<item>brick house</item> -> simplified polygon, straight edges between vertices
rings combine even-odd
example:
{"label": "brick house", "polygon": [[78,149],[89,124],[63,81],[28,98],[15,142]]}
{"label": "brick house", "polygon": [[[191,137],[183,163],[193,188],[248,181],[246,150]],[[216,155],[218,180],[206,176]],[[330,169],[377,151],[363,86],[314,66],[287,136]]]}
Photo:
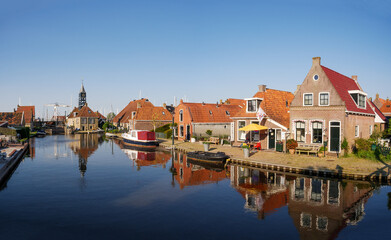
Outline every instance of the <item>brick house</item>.
{"label": "brick house", "polygon": [[374,103],[374,102],[370,101],[372,100],[370,98],[369,101],[368,101],[371,107],[375,114],[375,122],[374,129],[375,129],[381,132],[385,130],[388,122],[386,117]]}
{"label": "brick house", "polygon": [[386,100],[381,98],[380,98],[379,94],[376,94],[376,97],[373,101],[373,102],[376,106],[376,107],[380,109],[382,107]]}
{"label": "brick house", "polygon": [[383,113],[387,120],[386,121],[386,128],[388,128],[390,123],[391,115],[391,102],[388,98],[384,103],[380,109],[381,112]]}
{"label": "brick house", "polygon": [[68,115],[67,122],[67,127],[73,128],[74,129],[78,129],[82,131],[93,131],[98,129],[99,117],[97,113],[93,111],[89,108],[87,103],[85,103],[85,105],[80,109],[75,107],[72,112]]}
{"label": "brick house", "polygon": [[232,121],[230,117],[238,112],[243,106],[232,104],[222,103],[222,102],[214,104],[210,103],[194,103],[184,102],[181,100],[179,105],[175,108],[175,116],[174,118],[178,128],[177,134],[178,136],[178,140],[189,140],[193,136],[199,137],[200,136],[207,136],[205,131],[211,130],[213,136],[230,136],[231,123]]}
{"label": "brick house", "polygon": [[35,113],[35,106],[21,106],[17,105],[17,108],[16,113],[23,113],[25,122],[24,126],[32,128],[34,127]]}
{"label": "brick house", "polygon": [[[294,95],[290,92],[266,88],[266,85],[259,85],[259,88],[252,98],[245,99],[245,106],[238,111],[235,115],[231,116],[232,122],[231,140],[234,145],[239,145],[247,139],[254,142],[260,141],[262,149],[275,149],[276,143],[277,141],[281,141],[285,139],[284,135],[288,131],[289,125],[289,107]],[[268,130],[260,131],[251,131],[249,132],[239,131],[239,129],[252,123],[259,124],[268,127]],[[265,112],[266,115],[260,123],[257,117],[257,112],[261,109]]]}
{"label": "brick house", "polygon": [[113,118],[113,124],[118,127],[129,129],[140,130],[152,130],[161,126],[172,122],[172,115],[165,106],[161,107],[157,107],[152,104],[148,99],[144,98],[138,100],[134,100],[129,103],[123,110]]}
{"label": "brick house", "polygon": [[312,66],[302,84],[298,86],[290,110],[291,138],[295,139],[300,143],[319,145],[323,145],[326,140],[328,144],[328,152],[341,152],[341,143],[345,137],[351,147],[355,138],[369,138],[374,128],[375,120],[375,114],[367,98],[367,94],[363,91],[357,81],[357,76],[347,77],[320,64],[320,57],[314,57]]}

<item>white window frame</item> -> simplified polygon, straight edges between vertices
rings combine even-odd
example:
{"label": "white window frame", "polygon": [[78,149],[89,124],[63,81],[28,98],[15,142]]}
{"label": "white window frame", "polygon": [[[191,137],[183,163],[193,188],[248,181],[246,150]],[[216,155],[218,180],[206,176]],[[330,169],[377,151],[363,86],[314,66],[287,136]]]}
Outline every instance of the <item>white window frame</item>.
{"label": "white window frame", "polygon": [[[302,122],[301,120],[299,121],[294,122],[295,133],[294,138],[297,142],[301,143],[306,143],[306,122],[303,120]],[[303,141],[298,141],[297,138],[297,123],[299,122],[304,123],[304,141],[302,142]]]}
{"label": "white window frame", "polygon": [[179,121],[182,122],[183,122],[183,112],[182,108],[179,112]]}
{"label": "white window frame", "polygon": [[[353,101],[356,105],[358,108],[362,109],[366,109],[367,95],[365,92],[358,90],[352,90],[348,91],[348,92]],[[360,99],[360,95],[363,95],[365,99],[364,100],[364,107],[361,107],[359,104],[360,100],[358,99]],[[351,94],[357,94],[357,104],[354,100]]]}
{"label": "white window frame", "polygon": [[[256,113],[259,109],[261,102],[262,104],[263,98],[247,98],[243,100],[247,101],[246,102],[246,113]],[[255,111],[248,111],[248,103],[251,99],[251,101],[254,100],[255,100],[256,104],[255,109]],[[258,103],[259,100],[259,105]]]}
{"label": "white window frame", "polygon": [[[329,106],[330,104],[330,93],[328,92],[319,92],[318,97],[318,105],[321,106]],[[326,105],[321,105],[321,94],[327,94],[328,96],[328,104]]]}
{"label": "white window frame", "polygon": [[[313,93],[303,93],[303,106],[313,106],[314,102]],[[305,95],[311,95],[312,99],[312,104],[310,105],[306,105],[305,102]]]}
{"label": "white window frame", "polygon": [[[324,129],[325,127],[323,122],[321,121],[316,121],[312,122],[310,125],[311,129],[310,128],[311,132],[311,143],[314,144],[322,144],[323,146],[324,137],[323,132],[324,134]],[[321,123],[322,127],[322,139],[321,143],[314,143],[313,140],[314,128],[314,124],[315,122],[317,123]]]}
{"label": "white window frame", "polygon": [[359,125],[356,125],[355,128],[355,137],[359,137]]}
{"label": "white window frame", "polygon": [[245,123],[244,126],[246,125],[246,121],[244,120],[238,120],[237,123],[237,141],[244,141],[247,139],[240,139],[240,132],[244,132],[242,131],[240,131],[239,128],[239,122],[244,122]]}

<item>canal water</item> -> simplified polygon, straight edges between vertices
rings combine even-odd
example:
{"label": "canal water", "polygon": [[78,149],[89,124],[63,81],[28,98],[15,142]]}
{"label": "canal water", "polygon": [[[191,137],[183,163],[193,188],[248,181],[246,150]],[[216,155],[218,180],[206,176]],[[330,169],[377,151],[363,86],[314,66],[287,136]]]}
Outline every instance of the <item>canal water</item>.
{"label": "canal water", "polygon": [[109,140],[97,135],[76,135],[74,136],[50,136],[34,139],[29,155],[24,159],[7,183],[0,191],[0,239],[274,239],[365,239],[383,238],[391,233],[391,187],[362,182],[346,181],[281,174],[233,165],[226,170],[204,166],[188,162],[184,154],[176,152],[144,152],[125,148],[119,140]]}

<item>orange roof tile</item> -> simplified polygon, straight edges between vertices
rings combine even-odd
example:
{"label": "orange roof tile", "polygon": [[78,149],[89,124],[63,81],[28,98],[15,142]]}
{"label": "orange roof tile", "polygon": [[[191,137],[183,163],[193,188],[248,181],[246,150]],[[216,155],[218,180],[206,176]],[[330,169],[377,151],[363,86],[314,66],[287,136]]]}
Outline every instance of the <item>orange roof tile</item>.
{"label": "orange roof tile", "polygon": [[[262,98],[261,107],[269,118],[285,126],[285,127],[289,127],[289,116],[290,118],[289,109],[290,104],[294,97],[294,96],[291,92],[283,91],[272,89],[267,88],[265,92],[258,92],[252,97],[257,98]],[[255,118],[257,113],[246,113],[246,107],[243,107],[237,114],[232,117],[239,118]]]}
{"label": "orange roof tile", "polygon": [[213,123],[232,122],[230,116],[234,115],[242,108],[237,105],[226,104],[194,103],[184,103],[183,104],[188,107],[192,117],[192,122],[208,122]]}
{"label": "orange roof tile", "polygon": [[79,109],[76,107],[74,107],[74,108],[70,114],[69,113],[68,118],[73,118],[77,117],[77,116],[79,113]]}
{"label": "orange roof tile", "polygon": [[147,99],[139,99],[141,100],[136,100],[132,101],[119,113],[113,118],[113,122],[118,123],[116,122],[124,123],[128,123],[131,118],[132,120],[132,112],[138,111],[137,110],[137,106],[139,103],[141,107],[153,107],[154,105]]}
{"label": "orange roof tile", "polygon": [[19,113],[25,112],[24,113],[24,118],[26,123],[30,123],[35,116],[35,106],[19,106],[18,104],[16,112]]}
{"label": "orange roof tile", "polygon": [[172,120],[172,116],[170,112],[166,109],[163,107],[142,107],[138,109],[137,110],[135,117],[136,120],[154,120],[152,119],[159,120],[166,120],[170,121]]}
{"label": "orange roof tile", "polygon": [[78,115],[76,116],[79,117],[83,117],[94,118],[98,118],[98,117],[95,112],[90,109],[87,105],[84,105],[80,110]]}
{"label": "orange roof tile", "polygon": [[102,119],[106,119],[106,117],[97,111],[96,114],[98,118]]}
{"label": "orange roof tile", "polygon": [[384,103],[380,109],[381,112],[386,116],[390,116],[391,114],[391,102],[388,98]]}

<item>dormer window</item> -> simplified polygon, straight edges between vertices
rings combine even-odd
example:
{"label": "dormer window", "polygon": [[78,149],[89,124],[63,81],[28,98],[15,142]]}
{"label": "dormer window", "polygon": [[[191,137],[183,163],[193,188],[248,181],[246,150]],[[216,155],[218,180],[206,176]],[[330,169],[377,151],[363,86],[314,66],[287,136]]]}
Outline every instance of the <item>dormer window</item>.
{"label": "dormer window", "polygon": [[230,115],[229,111],[226,111],[226,115]]}
{"label": "dormer window", "polygon": [[209,109],[209,114],[212,115],[212,111],[210,110]]}
{"label": "dormer window", "polygon": [[354,101],[356,103],[357,107],[366,109],[366,93],[363,92],[359,90],[351,90],[353,91],[349,91],[349,93]]}
{"label": "dormer window", "polygon": [[136,113],[136,111],[133,111],[132,114],[132,119],[135,117]]}
{"label": "dormer window", "polygon": [[260,104],[261,104],[261,103],[263,99],[259,98],[252,98],[248,99],[244,99],[247,100],[247,112],[257,112]]}

